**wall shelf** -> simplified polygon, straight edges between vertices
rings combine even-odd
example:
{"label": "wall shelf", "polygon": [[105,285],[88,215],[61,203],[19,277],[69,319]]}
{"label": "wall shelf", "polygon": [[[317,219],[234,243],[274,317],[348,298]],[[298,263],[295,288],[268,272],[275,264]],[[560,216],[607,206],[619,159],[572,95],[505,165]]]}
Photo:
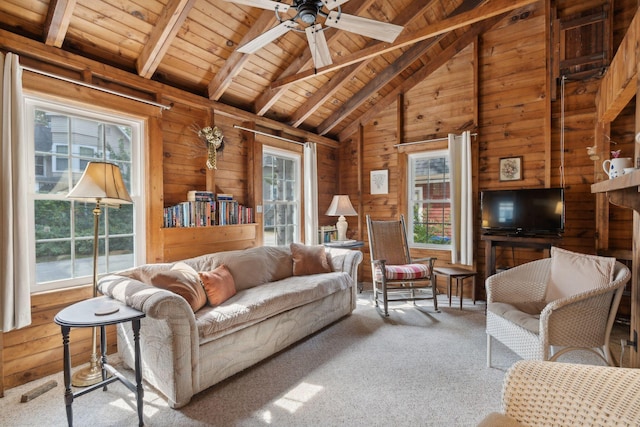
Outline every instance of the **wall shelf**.
{"label": "wall shelf", "polygon": [[620,177],[607,180],[592,184],[591,189],[591,193],[607,193],[610,202],[615,205],[632,209],[640,213],[640,169],[628,174],[626,174]]}
{"label": "wall shelf", "polygon": [[244,249],[255,246],[259,226],[256,222],[249,224],[239,224],[216,226],[190,227],[160,228],[160,233],[163,243],[162,262],[170,262],[193,257],[209,253],[240,249]]}

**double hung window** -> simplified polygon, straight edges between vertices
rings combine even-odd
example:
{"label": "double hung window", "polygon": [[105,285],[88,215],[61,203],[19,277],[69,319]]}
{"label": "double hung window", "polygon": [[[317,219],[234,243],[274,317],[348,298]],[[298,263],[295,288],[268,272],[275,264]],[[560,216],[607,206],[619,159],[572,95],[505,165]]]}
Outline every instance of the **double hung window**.
{"label": "double hung window", "polygon": [[408,174],[408,238],[410,246],[417,247],[443,249],[451,249],[451,201],[450,197],[449,156],[447,150],[432,151],[410,154],[408,158],[409,169]]}
{"label": "double hung window", "polygon": [[301,156],[298,154],[270,147],[265,146],[263,150],[263,218],[264,224],[263,228],[264,246],[285,246],[300,240],[301,206]]}
{"label": "double hung window", "polygon": [[27,141],[34,141],[30,148],[28,177],[30,184],[29,194],[33,235],[29,236],[35,277],[32,292],[66,287],[90,283],[93,269],[94,204],[70,200],[65,197],[77,182],[90,161],[107,161],[118,165],[133,202],[119,207],[103,207],[99,216],[98,273],[102,274],[134,266],[144,258],[144,201],[142,197],[141,162],[140,154],[142,121],[97,112],[90,109],[73,108],[29,97],[26,102]]}

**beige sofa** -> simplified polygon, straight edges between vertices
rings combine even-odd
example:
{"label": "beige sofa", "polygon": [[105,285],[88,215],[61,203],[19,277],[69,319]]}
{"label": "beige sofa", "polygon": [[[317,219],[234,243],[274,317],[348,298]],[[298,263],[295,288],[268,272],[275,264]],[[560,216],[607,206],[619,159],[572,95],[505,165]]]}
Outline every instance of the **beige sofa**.
{"label": "beige sofa", "polygon": [[477,427],[561,426],[640,426],[640,369],[635,369],[541,361],[518,361],[510,368],[504,379],[502,394],[502,412],[489,414]]}
{"label": "beige sofa", "polygon": [[[161,289],[150,284],[159,271],[169,271],[175,263],[148,264],[104,277],[99,281],[99,291],[146,313],[142,323],[140,336],[143,379],[167,397],[170,407],[177,408],[186,405],[195,394],[287,347],[352,312],[356,307],[357,269],[363,257],[360,251],[333,248],[325,250],[331,272],[315,274],[294,273],[296,268],[290,248],[258,247],[245,250],[214,253],[182,261],[198,272],[210,271],[224,263],[233,277],[237,293],[217,306],[206,305],[194,312],[186,299],[169,290]],[[118,351],[125,364],[134,367],[134,352],[130,324],[120,324],[118,328]]]}

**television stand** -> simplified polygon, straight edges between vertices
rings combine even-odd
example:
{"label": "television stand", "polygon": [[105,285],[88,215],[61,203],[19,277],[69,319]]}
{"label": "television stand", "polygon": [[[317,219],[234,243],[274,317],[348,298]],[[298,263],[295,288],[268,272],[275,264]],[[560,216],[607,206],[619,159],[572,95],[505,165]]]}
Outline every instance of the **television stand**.
{"label": "television stand", "polygon": [[561,237],[556,235],[544,236],[530,236],[522,234],[518,235],[515,234],[507,235],[486,234],[481,236],[481,240],[485,241],[485,279],[495,273],[495,246],[518,247],[546,250],[550,251],[551,246],[556,245],[561,241]]}

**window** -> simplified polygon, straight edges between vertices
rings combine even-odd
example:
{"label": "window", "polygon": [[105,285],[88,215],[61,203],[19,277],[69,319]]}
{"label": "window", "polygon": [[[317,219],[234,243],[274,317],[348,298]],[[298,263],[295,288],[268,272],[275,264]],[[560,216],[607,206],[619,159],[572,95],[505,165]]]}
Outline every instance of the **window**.
{"label": "window", "polygon": [[32,210],[33,235],[29,237],[36,282],[31,286],[32,292],[61,288],[90,283],[93,269],[93,211],[95,204],[69,200],[65,197],[77,182],[90,161],[107,161],[115,163],[120,167],[123,178],[134,204],[103,208],[99,220],[99,239],[98,274],[121,270],[144,261],[144,205],[141,175],[141,147],[143,123],[137,120],[100,113],[87,109],[71,108],[35,98],[27,98],[26,109],[28,140],[35,141],[31,148],[29,180],[31,189],[29,196]]}
{"label": "window", "polygon": [[263,152],[263,194],[264,246],[286,246],[293,242],[299,241],[300,231],[301,194],[300,185],[301,181],[300,174],[300,155],[264,146]]}
{"label": "window", "polygon": [[449,159],[447,150],[439,150],[430,152],[413,154],[409,155],[408,204],[408,239],[411,246],[418,247],[442,249],[450,249],[451,237],[451,209],[449,175]]}

